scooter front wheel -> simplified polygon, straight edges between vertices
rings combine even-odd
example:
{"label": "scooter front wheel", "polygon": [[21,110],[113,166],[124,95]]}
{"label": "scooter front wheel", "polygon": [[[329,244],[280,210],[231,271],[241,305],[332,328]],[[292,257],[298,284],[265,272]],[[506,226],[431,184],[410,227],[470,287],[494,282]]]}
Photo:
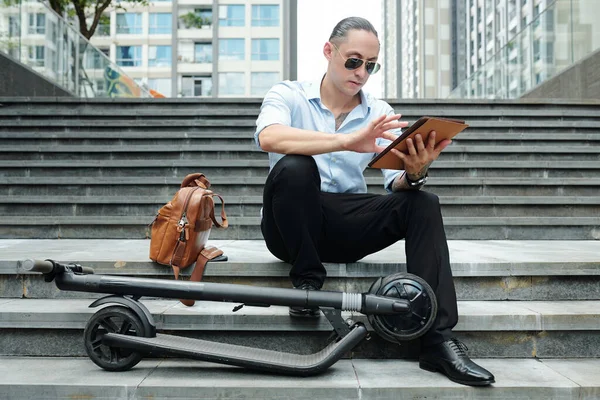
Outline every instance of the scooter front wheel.
{"label": "scooter front wheel", "polygon": [[369,293],[382,296],[404,299],[410,302],[411,310],[408,314],[386,315],[368,315],[369,322],[378,334],[388,341],[396,343],[415,339],[426,333],[432,325],[436,317],[438,308],[435,293],[425,280],[415,275],[408,273],[398,273],[379,279],[371,285]]}
{"label": "scooter front wheel", "polygon": [[103,343],[103,336],[108,333],[115,333],[134,336],[147,337],[144,326],[138,316],[128,308],[123,306],[109,306],[97,311],[88,322],[84,331],[84,342],[86,351],[91,360],[97,365],[102,368],[109,371],[125,371],[130,369],[142,360],[143,354],[136,352],[132,350],[118,347],[110,346]]}

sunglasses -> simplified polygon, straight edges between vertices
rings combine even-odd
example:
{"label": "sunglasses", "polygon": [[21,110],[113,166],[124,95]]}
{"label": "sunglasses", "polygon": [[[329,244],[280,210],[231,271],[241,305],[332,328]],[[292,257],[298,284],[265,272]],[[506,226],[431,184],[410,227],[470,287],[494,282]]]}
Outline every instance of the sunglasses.
{"label": "sunglasses", "polygon": [[[370,75],[374,74],[379,71],[381,66],[378,62],[364,60],[359,58],[347,58],[344,65],[347,70],[354,70],[360,67],[365,63],[365,67],[368,74]],[[335,44],[331,43],[338,52],[342,58],[345,58],[341,53],[337,46]]]}

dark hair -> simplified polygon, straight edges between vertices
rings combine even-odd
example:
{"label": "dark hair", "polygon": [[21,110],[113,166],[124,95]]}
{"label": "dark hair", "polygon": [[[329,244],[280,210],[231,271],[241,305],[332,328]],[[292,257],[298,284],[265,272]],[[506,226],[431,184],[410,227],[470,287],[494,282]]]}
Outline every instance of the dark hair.
{"label": "dark hair", "polygon": [[354,30],[362,30],[367,31],[373,33],[377,38],[378,36],[377,32],[371,23],[367,20],[363,18],[359,17],[349,17],[340,21],[334,28],[330,36],[329,41],[335,40],[339,41],[347,37],[349,31]]}

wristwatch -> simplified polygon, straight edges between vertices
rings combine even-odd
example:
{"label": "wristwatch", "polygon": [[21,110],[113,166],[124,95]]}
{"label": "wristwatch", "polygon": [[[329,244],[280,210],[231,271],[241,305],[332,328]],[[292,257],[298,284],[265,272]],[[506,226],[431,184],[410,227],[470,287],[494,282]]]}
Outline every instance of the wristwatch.
{"label": "wristwatch", "polygon": [[423,186],[427,180],[428,176],[428,172],[426,175],[415,181],[413,181],[409,178],[408,174],[405,174],[405,178],[407,183],[409,187],[415,189],[419,188]]}

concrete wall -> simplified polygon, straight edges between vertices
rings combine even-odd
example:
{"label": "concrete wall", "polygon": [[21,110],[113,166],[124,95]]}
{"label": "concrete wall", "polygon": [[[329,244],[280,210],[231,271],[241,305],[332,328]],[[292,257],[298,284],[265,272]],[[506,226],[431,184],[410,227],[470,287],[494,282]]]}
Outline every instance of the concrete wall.
{"label": "concrete wall", "polygon": [[48,96],[52,97],[59,96],[72,96],[72,94],[56,85],[41,75],[30,68],[1,53],[0,54],[0,96],[10,97],[15,96],[42,97]]}
{"label": "concrete wall", "polygon": [[528,99],[600,99],[600,49],[586,58],[568,68],[554,77],[544,82],[521,97]]}

